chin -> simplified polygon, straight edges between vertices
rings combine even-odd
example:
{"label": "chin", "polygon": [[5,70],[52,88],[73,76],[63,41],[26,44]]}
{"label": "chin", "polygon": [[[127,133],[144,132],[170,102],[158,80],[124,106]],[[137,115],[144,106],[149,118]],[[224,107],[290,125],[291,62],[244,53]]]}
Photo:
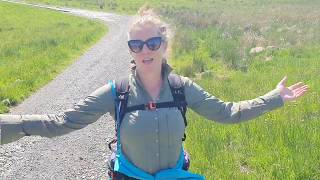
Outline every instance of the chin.
{"label": "chin", "polygon": [[155,64],[146,64],[148,65],[141,64],[143,65],[139,68],[136,68],[142,73],[149,73],[147,74],[152,73],[154,73],[158,71],[161,71],[161,66],[157,67],[159,66],[155,66]]}

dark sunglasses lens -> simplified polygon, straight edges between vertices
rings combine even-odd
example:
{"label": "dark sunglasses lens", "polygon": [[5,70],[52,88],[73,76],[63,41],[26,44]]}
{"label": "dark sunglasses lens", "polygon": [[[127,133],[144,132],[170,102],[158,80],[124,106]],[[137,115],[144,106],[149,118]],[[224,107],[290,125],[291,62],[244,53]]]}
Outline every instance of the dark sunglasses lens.
{"label": "dark sunglasses lens", "polygon": [[144,43],[142,41],[138,40],[130,40],[129,42],[128,40],[128,45],[131,50],[132,51],[136,53],[140,52],[142,50],[143,46]]}
{"label": "dark sunglasses lens", "polygon": [[148,40],[147,41],[146,43],[148,48],[151,50],[155,51],[156,50],[160,48],[161,44],[161,37],[156,37],[152,38]]}

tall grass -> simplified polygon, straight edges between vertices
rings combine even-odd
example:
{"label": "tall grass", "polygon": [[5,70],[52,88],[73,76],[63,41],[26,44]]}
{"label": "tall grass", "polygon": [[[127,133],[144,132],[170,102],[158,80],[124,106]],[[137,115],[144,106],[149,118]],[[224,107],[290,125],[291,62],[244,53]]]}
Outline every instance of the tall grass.
{"label": "tall grass", "polygon": [[320,154],[320,137],[319,133],[320,128],[319,124],[320,110],[319,95],[320,88],[319,84],[320,80],[315,77],[320,77],[319,64],[319,58],[320,52],[318,47],[308,49],[304,49],[302,57],[296,57],[297,50],[284,50],[277,53],[276,58],[272,61],[263,61],[256,59],[251,63],[248,72],[244,73],[240,71],[236,71],[222,66],[228,73],[224,75],[224,78],[219,78],[219,74],[212,73],[210,76],[202,76],[202,79],[197,81],[199,84],[211,93],[226,101],[236,101],[254,98],[267,92],[274,87],[284,74],[287,74],[289,78],[289,84],[299,81],[304,81],[311,86],[311,92],[305,97],[296,102],[288,104],[283,108],[267,114],[252,121],[236,125],[221,125],[207,121],[193,112],[189,113],[188,120],[189,123],[187,131],[188,139],[186,145],[191,154],[192,160],[192,170],[203,174],[209,179],[236,179],[240,178],[257,179],[318,179],[320,176],[319,166]]}
{"label": "tall grass", "polygon": [[[179,73],[190,76],[212,94],[226,101],[237,101],[254,98],[267,92],[273,88],[284,75],[288,75],[290,84],[300,81],[306,82],[310,86],[311,92],[298,101],[287,105],[283,108],[260,117],[253,121],[231,126],[221,125],[207,121],[191,111],[188,117],[189,125],[187,129],[188,139],[186,145],[191,154],[192,160],[191,170],[205,175],[207,179],[319,179],[320,141],[319,129],[320,111],[320,38],[319,31],[320,25],[319,2],[312,3],[303,1],[288,2],[267,1],[271,4],[254,4],[248,3],[245,7],[234,2],[233,6],[225,6],[221,4],[223,10],[217,9],[199,11],[193,8],[182,8],[162,9],[164,13],[169,15],[179,27],[173,48],[173,59],[171,63]],[[258,54],[249,54],[250,49],[259,46],[265,47],[270,46],[276,47]]]}
{"label": "tall grass", "polygon": [[[208,121],[189,110],[186,146],[191,155],[191,171],[205,175],[207,179],[320,179],[320,173],[320,122],[320,33],[320,1],[316,0],[227,0],[167,1],[152,0],[147,2],[166,18],[176,28],[176,35],[174,39],[172,55],[170,62],[177,72],[190,77],[212,94],[226,101],[237,101],[254,98],[265,93],[274,88],[284,75],[288,75],[290,84],[300,81],[306,82],[310,87],[310,91],[307,95],[296,102],[289,103],[284,107],[260,117],[255,120],[235,125],[223,125]],[[104,2],[103,10],[133,14],[147,1],[140,0],[136,1],[115,0]],[[274,46],[263,52],[256,54],[250,54],[250,49],[259,46],[263,47]],[[31,0],[35,2],[41,2],[61,4],[68,1],[56,0]],[[90,5],[76,5],[83,8],[99,8],[97,1],[90,1]],[[67,3],[81,3],[85,0],[71,0]]]}
{"label": "tall grass", "polygon": [[4,112],[8,111],[8,107],[19,103],[37,89],[51,80],[65,68],[69,65],[91,45],[99,39],[106,31],[105,26],[99,23],[80,18],[46,10],[38,9],[17,5],[0,2],[0,40],[1,38],[0,48],[0,112]]}

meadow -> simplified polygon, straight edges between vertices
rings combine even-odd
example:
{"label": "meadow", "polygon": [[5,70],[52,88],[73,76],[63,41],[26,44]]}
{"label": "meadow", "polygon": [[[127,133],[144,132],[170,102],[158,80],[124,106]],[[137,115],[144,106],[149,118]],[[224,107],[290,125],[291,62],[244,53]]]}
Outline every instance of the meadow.
{"label": "meadow", "polygon": [[[320,171],[320,80],[320,1],[314,0],[268,0],[264,1],[254,0],[193,0],[162,1],[150,0],[149,4],[170,23],[175,31],[175,35],[173,39],[170,63],[178,73],[189,77],[213,95],[225,101],[237,101],[254,98],[264,94],[273,89],[285,74],[289,77],[288,85],[300,81],[307,83],[310,87],[310,92],[298,101],[287,104],[282,108],[266,114],[252,121],[231,125],[220,124],[209,121],[191,111],[188,112],[188,122],[186,147],[191,155],[191,171],[202,174],[208,179],[320,179]],[[58,0],[29,0],[48,4],[69,5],[81,8],[99,9],[105,11],[112,11],[129,14],[135,13],[146,1],[106,1],[72,0],[68,1]],[[265,50],[258,53],[250,53],[252,48],[261,47]]]}
{"label": "meadow", "polygon": [[[189,124],[187,132],[189,138],[186,144],[192,155],[192,170],[205,175],[209,179],[320,179],[320,172],[318,168],[320,164],[320,137],[318,133],[320,129],[320,92],[320,34],[320,14],[319,9],[320,3],[315,1],[275,1],[227,1],[216,4],[201,11],[197,11],[198,7],[188,8],[176,8],[179,10],[162,10],[171,17],[175,17],[174,21],[178,26],[179,33],[173,46],[172,63],[178,72],[191,77],[204,88],[214,95],[226,101],[237,101],[254,98],[265,93],[274,88],[285,74],[289,77],[288,85],[302,80],[311,86],[310,92],[299,101],[287,104],[282,108],[251,121],[234,125],[226,125],[213,123],[204,119],[193,112],[189,113]],[[251,54],[250,50],[256,47],[262,47],[267,49],[263,52]]]}
{"label": "meadow", "polygon": [[0,40],[1,38],[0,48],[0,113],[7,112],[9,107],[17,104],[41,87],[46,84],[60,73],[71,64],[85,51],[105,34],[108,29],[101,23],[100,23],[51,11],[6,3],[0,1]]}

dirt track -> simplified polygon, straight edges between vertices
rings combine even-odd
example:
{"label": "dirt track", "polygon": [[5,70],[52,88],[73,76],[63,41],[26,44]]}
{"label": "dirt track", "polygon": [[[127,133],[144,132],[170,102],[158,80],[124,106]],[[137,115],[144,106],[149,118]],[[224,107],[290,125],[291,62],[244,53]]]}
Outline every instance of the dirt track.
{"label": "dirt track", "polygon": [[[51,139],[36,137],[26,137],[16,142],[9,144],[0,147],[0,179],[60,179],[106,179],[106,160],[109,153],[106,142],[114,136],[113,125],[113,121],[109,115],[103,115],[96,123],[92,124],[85,128],[63,136]],[[108,13],[96,12],[66,8],[55,8],[45,6],[45,8],[61,11],[61,12],[100,20],[109,27],[109,32],[100,41],[84,54],[71,66],[47,85],[38,91],[18,106],[11,109],[10,114],[40,114],[57,113],[62,112],[99,87],[103,85],[110,79],[117,79],[128,72],[129,62],[130,58],[126,46],[126,37],[127,28],[132,18]]]}

